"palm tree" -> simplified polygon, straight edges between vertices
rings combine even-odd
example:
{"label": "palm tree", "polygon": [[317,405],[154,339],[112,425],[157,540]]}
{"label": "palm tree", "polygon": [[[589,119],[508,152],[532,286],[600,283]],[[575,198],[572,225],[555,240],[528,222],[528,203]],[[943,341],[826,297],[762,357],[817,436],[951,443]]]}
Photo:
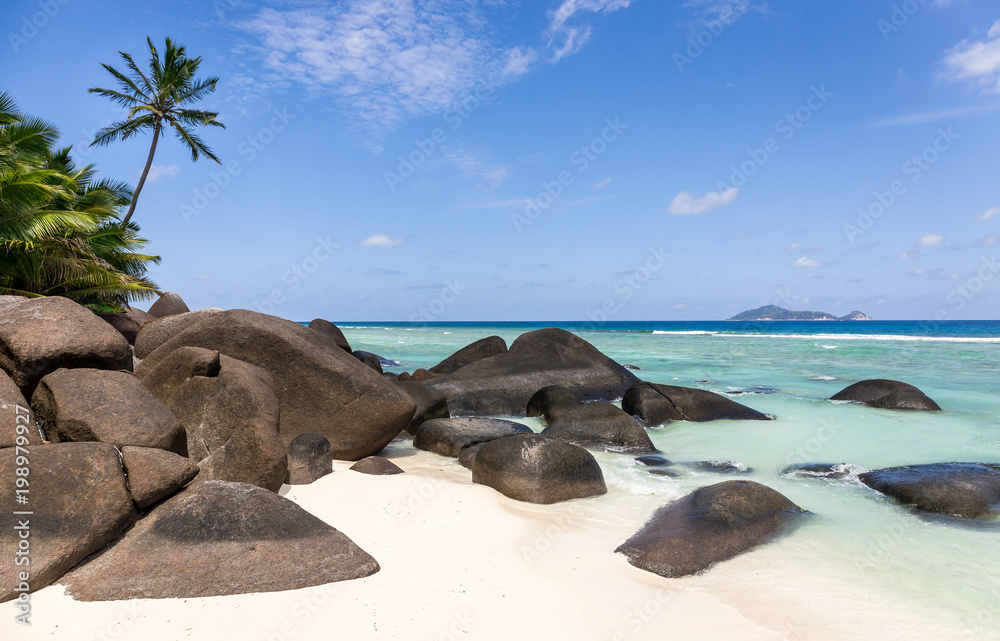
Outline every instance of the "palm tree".
{"label": "palm tree", "polygon": [[107,64],[101,64],[118,82],[120,90],[93,88],[88,90],[110,99],[129,110],[126,120],[114,123],[98,131],[91,145],[105,146],[117,140],[126,140],[144,130],[153,129],[153,138],[145,166],[135,191],[127,214],[122,222],[126,225],[132,217],[138,198],[151,167],[159,138],[169,126],[190,151],[194,162],[201,154],[221,164],[218,158],[190,128],[197,125],[225,127],[216,119],[219,113],[189,109],[183,106],[200,101],[215,90],[219,78],[194,79],[202,57],[187,58],[184,46],[177,46],[170,38],[166,38],[162,60],[151,40],[147,36],[147,43],[150,54],[149,75],[143,73],[130,54],[119,52],[126,64],[127,72],[122,72]]}
{"label": "palm tree", "polygon": [[144,277],[148,263],[159,264],[160,257],[136,253],[147,241],[139,237],[137,225],[118,221],[119,211],[133,199],[131,189],[125,183],[97,179],[94,165],[77,168],[70,155],[70,148],[51,150],[59,132],[49,123],[22,114],[8,95],[0,92],[0,293],[34,297],[59,295],[102,309],[121,309],[126,302],[152,298],[159,294],[155,285]]}

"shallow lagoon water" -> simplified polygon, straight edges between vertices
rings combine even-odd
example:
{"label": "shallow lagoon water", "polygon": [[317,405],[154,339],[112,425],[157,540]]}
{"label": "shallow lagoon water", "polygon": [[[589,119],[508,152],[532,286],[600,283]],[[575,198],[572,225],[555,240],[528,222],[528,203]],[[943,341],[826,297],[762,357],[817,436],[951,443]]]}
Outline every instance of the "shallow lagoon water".
{"label": "shallow lagoon water", "polygon": [[[871,612],[906,612],[935,621],[960,639],[1000,638],[1000,519],[979,524],[918,514],[864,487],[854,476],[835,480],[781,476],[781,470],[795,462],[849,463],[869,469],[894,465],[954,461],[1000,462],[1000,323],[853,323],[619,323],[596,329],[583,324],[563,324],[618,362],[639,367],[636,376],[649,381],[703,388],[722,393],[749,391],[730,397],[776,418],[772,421],[724,421],[702,424],[679,422],[649,430],[656,446],[673,462],[724,460],[742,463],[753,471],[726,476],[676,467],[678,478],[655,476],[625,453],[596,453],[609,485],[609,494],[581,509],[641,524],[656,508],[701,486],[733,478],[747,478],[769,485],[814,514],[788,536],[680,584],[714,591],[747,608],[789,608],[783,617],[799,610],[809,616],[852,617],[837,609],[864,603]],[[424,325],[341,324],[353,348],[368,350],[401,363],[395,372],[432,366],[460,347],[494,333],[511,343],[519,334],[544,325],[527,323]],[[851,383],[868,378],[891,378],[917,385],[944,409],[942,413],[896,412],[825,400]],[[543,426],[535,419],[526,420],[536,431]]]}

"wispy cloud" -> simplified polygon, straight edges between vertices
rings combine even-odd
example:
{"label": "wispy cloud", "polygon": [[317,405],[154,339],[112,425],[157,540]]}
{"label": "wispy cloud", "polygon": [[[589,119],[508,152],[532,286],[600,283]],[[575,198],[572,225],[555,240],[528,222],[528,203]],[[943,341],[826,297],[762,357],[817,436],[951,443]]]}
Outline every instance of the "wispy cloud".
{"label": "wispy cloud", "polygon": [[694,215],[708,212],[731,203],[737,198],[739,190],[733,186],[723,192],[708,191],[703,197],[697,197],[691,192],[682,191],[675,196],[668,209],[669,213],[676,215]]}
{"label": "wispy cloud", "polygon": [[909,251],[905,251],[901,253],[897,256],[897,260],[908,260],[916,258],[921,256],[920,252],[911,250]]}
{"label": "wispy cloud", "polygon": [[926,124],[946,120],[953,120],[959,118],[990,113],[1000,110],[1000,103],[994,104],[968,106],[919,112],[877,120],[868,124],[866,128],[880,128]]}
{"label": "wispy cloud", "polygon": [[946,69],[945,77],[952,80],[973,80],[987,93],[1000,93],[1000,20],[992,25],[984,40],[964,40],[948,51],[944,59]]}
{"label": "wispy cloud", "polygon": [[926,234],[919,238],[918,244],[922,246],[935,246],[941,244],[945,238],[942,234],[934,233],[930,233]]}
{"label": "wispy cloud", "polygon": [[548,38],[547,47],[551,62],[556,62],[568,55],[578,52],[586,44],[592,33],[592,27],[585,22],[584,15],[588,13],[602,13],[606,14],[629,7],[632,0],[564,0],[560,6],[549,14],[549,24],[546,34]]}
{"label": "wispy cloud", "polygon": [[591,189],[598,190],[603,189],[607,187],[612,183],[613,179],[612,177],[608,177],[591,185]]}
{"label": "wispy cloud", "polygon": [[387,248],[401,244],[403,242],[403,238],[397,237],[391,237],[385,234],[380,233],[372,236],[358,243],[361,246],[367,246]]}
{"label": "wispy cloud", "polygon": [[1000,206],[989,209],[978,217],[981,220],[988,220],[1000,214]]}
{"label": "wispy cloud", "polygon": [[153,164],[150,168],[147,178],[147,182],[155,182],[164,177],[172,177],[178,174],[180,170],[179,165],[171,165],[165,166]]}
{"label": "wispy cloud", "polygon": [[814,268],[823,267],[825,264],[815,259],[809,258],[806,256],[802,256],[790,265],[791,267],[802,268]]}
{"label": "wispy cloud", "polygon": [[684,5],[700,14],[700,18],[719,20],[728,23],[734,22],[752,11],[763,12],[767,9],[767,1],[743,0],[690,0]]}

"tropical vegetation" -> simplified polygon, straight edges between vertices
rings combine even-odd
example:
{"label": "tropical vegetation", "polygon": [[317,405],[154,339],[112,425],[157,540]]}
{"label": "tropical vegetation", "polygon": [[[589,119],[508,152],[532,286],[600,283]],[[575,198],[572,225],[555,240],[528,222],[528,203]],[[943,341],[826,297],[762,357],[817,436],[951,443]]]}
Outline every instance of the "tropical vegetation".
{"label": "tropical vegetation", "polygon": [[71,147],[55,148],[59,130],[42,119],[23,114],[8,94],[0,92],[0,294],[32,297],[62,295],[98,310],[121,310],[128,302],[152,298],[160,293],[155,285],[144,276],[149,265],[159,263],[160,257],[139,253],[147,241],[139,236],[139,228],[133,223],[119,220],[119,211],[133,199],[133,193],[126,183],[98,178],[94,165],[77,166],[71,156]]}

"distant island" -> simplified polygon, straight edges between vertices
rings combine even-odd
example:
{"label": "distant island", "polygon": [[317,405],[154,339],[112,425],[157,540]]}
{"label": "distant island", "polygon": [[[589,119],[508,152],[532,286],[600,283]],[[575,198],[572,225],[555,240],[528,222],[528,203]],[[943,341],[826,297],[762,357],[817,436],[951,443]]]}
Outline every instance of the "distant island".
{"label": "distant island", "polygon": [[728,319],[730,321],[864,321],[873,320],[871,317],[859,311],[854,311],[842,317],[838,317],[827,313],[808,311],[794,311],[773,305],[767,305],[751,310],[745,311]]}

